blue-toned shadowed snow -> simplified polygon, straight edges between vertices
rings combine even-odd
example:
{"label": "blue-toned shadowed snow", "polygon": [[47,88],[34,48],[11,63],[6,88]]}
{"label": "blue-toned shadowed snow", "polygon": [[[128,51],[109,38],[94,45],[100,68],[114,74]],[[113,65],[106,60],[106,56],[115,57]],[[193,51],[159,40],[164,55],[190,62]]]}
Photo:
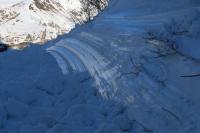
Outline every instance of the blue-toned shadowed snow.
{"label": "blue-toned shadowed snow", "polygon": [[56,40],[52,40],[42,47],[36,46],[31,47],[19,52],[15,51],[9,51],[0,55],[1,76],[0,85],[0,132],[5,133],[97,133],[200,133],[200,106],[199,102],[200,70],[200,2],[197,0],[170,0],[166,1],[156,0],[144,1],[146,0],[111,0],[107,9],[94,20],[78,27],[67,35],[59,36]]}

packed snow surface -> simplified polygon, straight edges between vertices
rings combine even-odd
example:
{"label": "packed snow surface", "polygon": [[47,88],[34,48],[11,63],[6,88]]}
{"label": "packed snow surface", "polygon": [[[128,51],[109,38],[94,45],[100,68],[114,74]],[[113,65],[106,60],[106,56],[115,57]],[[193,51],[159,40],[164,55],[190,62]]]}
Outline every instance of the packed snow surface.
{"label": "packed snow surface", "polygon": [[94,20],[76,28],[68,34],[60,36],[57,39],[50,41],[43,46],[33,46],[20,51],[9,50],[0,54],[0,94],[0,132],[5,133],[200,133],[200,98],[199,94],[200,78],[200,56],[199,52],[200,48],[200,2],[197,0],[170,0],[166,1],[158,0],[111,0],[108,7]]}

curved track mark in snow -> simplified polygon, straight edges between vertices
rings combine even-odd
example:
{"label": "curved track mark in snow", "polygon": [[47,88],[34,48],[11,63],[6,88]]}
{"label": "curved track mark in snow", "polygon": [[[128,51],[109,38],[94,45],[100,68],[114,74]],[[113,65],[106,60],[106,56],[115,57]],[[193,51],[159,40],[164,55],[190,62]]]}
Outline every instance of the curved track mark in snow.
{"label": "curved track mark in snow", "polygon": [[[74,39],[66,39],[59,42],[54,46],[51,47],[46,50],[53,55],[57,61],[59,65],[62,70],[63,74],[68,74],[70,66],[71,66],[74,71],[83,72],[87,70],[90,74],[95,80],[95,81],[100,93],[105,97],[112,97],[116,91],[117,90],[117,86],[115,82],[115,79],[118,72],[116,67],[109,67],[110,63],[111,62],[96,51],[96,50],[87,44],[83,43],[78,40]],[[54,53],[55,54],[54,52],[58,53],[55,57]],[[66,63],[68,62],[69,64]]]}

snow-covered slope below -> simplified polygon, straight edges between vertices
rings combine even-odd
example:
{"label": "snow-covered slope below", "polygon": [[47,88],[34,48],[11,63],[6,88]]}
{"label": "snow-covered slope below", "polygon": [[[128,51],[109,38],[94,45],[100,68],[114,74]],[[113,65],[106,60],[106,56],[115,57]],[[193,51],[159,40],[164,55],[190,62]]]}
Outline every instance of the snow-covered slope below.
{"label": "snow-covered slope below", "polygon": [[[0,41],[10,46],[17,45],[22,47],[28,43],[43,43],[47,41],[55,38],[59,35],[66,33],[68,33],[71,29],[75,27],[76,22],[73,17],[72,12],[75,14],[79,14],[79,16],[75,16],[82,21],[86,21],[86,17],[82,11],[83,5],[80,0],[16,0],[18,1],[8,0],[10,1],[1,0],[0,11]],[[95,9],[91,17],[97,14]]]}
{"label": "snow-covered slope below", "polygon": [[[64,74],[69,74],[74,71],[82,71],[87,70],[94,79],[96,83],[99,93],[105,98],[122,102],[126,104],[125,114],[132,123],[132,128],[126,131],[131,133],[134,132],[138,133],[143,132],[166,133],[166,132],[175,133],[198,133],[200,130],[200,115],[197,113],[200,111],[199,96],[200,66],[199,57],[200,29],[193,27],[198,27],[200,18],[199,14],[200,10],[200,5],[199,1],[182,0],[184,1],[175,0],[164,1],[158,0],[145,1],[137,0],[113,0],[105,11],[94,21],[76,29],[67,35],[49,43],[51,47],[47,46],[47,51],[55,57],[60,67]],[[104,132],[110,132],[108,129],[104,128]]]}

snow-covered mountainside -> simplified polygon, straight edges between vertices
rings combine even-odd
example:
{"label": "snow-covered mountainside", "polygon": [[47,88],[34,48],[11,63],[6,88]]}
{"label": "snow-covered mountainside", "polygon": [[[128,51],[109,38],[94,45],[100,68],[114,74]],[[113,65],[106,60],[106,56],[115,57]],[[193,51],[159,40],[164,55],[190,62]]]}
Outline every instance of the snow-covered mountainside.
{"label": "snow-covered mountainside", "polygon": [[[8,45],[20,45],[22,46],[28,43],[43,43],[47,41],[55,38],[59,35],[66,33],[68,33],[71,29],[75,27],[75,24],[81,21],[86,21],[86,17],[83,10],[84,4],[79,0],[15,0],[1,0],[0,9],[0,41]],[[91,17],[95,16],[97,14],[97,10],[92,10]],[[78,21],[74,19],[80,20]]]}
{"label": "snow-covered mountainside", "polygon": [[63,35],[40,46],[36,45],[25,49],[21,51],[9,50],[0,54],[0,133],[200,133],[200,93],[199,89],[200,83],[200,17],[200,0],[111,0],[107,8],[93,21],[77,27],[68,34]]}
{"label": "snow-covered mountainside", "polygon": [[[50,47],[47,45],[47,51],[55,57],[64,75],[69,75],[75,71],[79,72],[88,71],[93,78],[99,94],[110,101],[116,101],[124,103],[125,107],[123,111],[117,116],[110,118],[111,112],[108,116],[111,120],[110,124],[103,124],[94,132],[101,133],[146,133],[150,132],[155,133],[199,133],[200,129],[200,116],[198,112],[200,111],[199,97],[200,75],[200,27],[200,2],[197,0],[170,0],[166,1],[160,0],[114,0],[109,3],[108,8],[96,19],[92,22],[77,28],[69,34],[50,43]],[[114,121],[119,117],[118,121]]]}

